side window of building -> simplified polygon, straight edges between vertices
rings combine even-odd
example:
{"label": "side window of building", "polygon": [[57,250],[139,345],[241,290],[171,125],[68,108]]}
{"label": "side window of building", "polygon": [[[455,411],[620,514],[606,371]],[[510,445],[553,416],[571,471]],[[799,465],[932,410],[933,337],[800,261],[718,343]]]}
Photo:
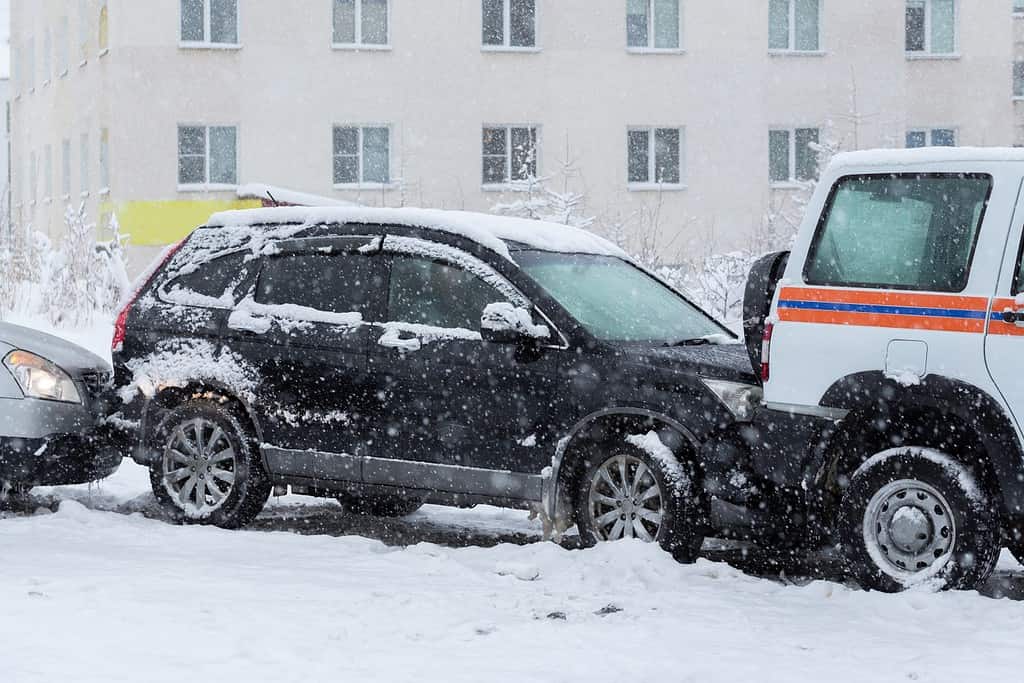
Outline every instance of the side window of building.
{"label": "side window of building", "polygon": [[239,41],[238,20],[238,0],[180,0],[180,39],[183,46],[188,47],[192,46],[237,45]]}
{"label": "side window of building", "polygon": [[628,168],[628,181],[630,185],[641,186],[646,184],[667,185],[681,185],[683,176],[683,148],[684,132],[682,128],[632,128],[628,131],[627,142]]}
{"label": "side window of building", "polygon": [[771,183],[782,184],[813,180],[818,177],[818,154],[817,147],[821,133],[818,128],[797,128],[793,129],[778,129],[769,131],[769,167]]}
{"label": "side window of building", "polygon": [[537,177],[538,169],[537,156],[538,128],[534,126],[485,126],[482,135],[482,157],[483,177],[482,181],[484,185],[501,185]]}
{"label": "side window of building", "polygon": [[162,289],[170,300],[185,303],[193,293],[209,300],[220,300],[225,307],[231,304],[225,298],[234,294],[234,290],[245,278],[253,262],[245,260],[249,252],[236,252],[202,264],[192,272],[175,278]]}
{"label": "side window of building", "polygon": [[335,186],[378,184],[387,184],[391,182],[390,169],[391,146],[390,141],[390,128],[386,126],[335,126],[333,130],[333,181]]}
{"label": "side window of building", "polygon": [[374,257],[351,254],[298,253],[268,257],[263,264],[256,289],[255,302],[267,305],[295,305],[330,313],[342,313],[359,312],[367,319],[373,306],[373,297],[381,293],[384,283],[375,266]]}
{"label": "side window of building", "polygon": [[458,268],[424,258],[395,255],[392,260],[389,288],[388,321],[450,329],[479,330],[482,313],[488,304],[507,301],[507,297],[475,275]]}
{"label": "side window of building", "polygon": [[185,188],[208,186],[233,186],[237,184],[237,128],[233,126],[199,126],[183,125],[178,127],[178,185]]}
{"label": "side window of building", "polygon": [[813,52],[820,50],[820,30],[821,0],[769,0],[769,49],[774,51]]}
{"label": "side window of building", "polygon": [[533,48],[537,46],[537,27],[536,0],[482,0],[482,46],[493,48]]}
{"label": "side window of building", "polygon": [[951,55],[957,52],[957,0],[906,0],[905,19],[905,50],[908,55]]}
{"label": "side window of building", "polygon": [[681,37],[682,17],[680,0],[626,0],[627,48],[635,50],[678,50],[682,48]]}
{"label": "side window of building", "polygon": [[911,129],[906,132],[906,148],[938,147],[953,147],[957,145],[957,141],[956,130],[951,128],[936,128],[932,129]]}
{"label": "side window of building", "polygon": [[390,44],[389,0],[333,0],[333,44],[337,47],[370,46],[384,47]]}
{"label": "side window of building", "polygon": [[848,286],[946,292],[960,292],[966,287],[975,245],[993,181],[989,175],[931,174],[927,175],[852,176],[841,179],[832,190],[824,219],[814,239],[805,269],[805,280],[811,285]]}

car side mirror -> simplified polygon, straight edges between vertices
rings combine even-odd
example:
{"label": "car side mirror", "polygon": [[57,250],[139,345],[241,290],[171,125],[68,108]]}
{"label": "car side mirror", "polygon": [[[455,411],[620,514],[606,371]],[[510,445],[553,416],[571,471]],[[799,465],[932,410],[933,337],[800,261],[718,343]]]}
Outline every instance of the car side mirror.
{"label": "car side mirror", "polygon": [[501,344],[512,344],[544,340],[550,338],[550,329],[545,325],[534,324],[531,312],[525,308],[517,307],[510,303],[503,302],[488,305],[482,314],[480,329],[482,338],[487,342]]}

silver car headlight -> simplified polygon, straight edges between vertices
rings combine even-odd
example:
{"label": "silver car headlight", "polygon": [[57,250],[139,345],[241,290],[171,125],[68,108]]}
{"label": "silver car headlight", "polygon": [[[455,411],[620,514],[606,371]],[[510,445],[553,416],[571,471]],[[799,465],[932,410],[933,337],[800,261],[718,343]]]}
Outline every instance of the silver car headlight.
{"label": "silver car headlight", "polygon": [[751,420],[755,409],[760,405],[763,398],[763,389],[759,386],[721,380],[701,379],[705,385],[733,415],[737,421],[745,422]]}
{"label": "silver car headlight", "polygon": [[5,357],[3,363],[12,374],[26,397],[72,403],[82,403],[81,396],[71,377],[63,370],[51,362],[35,354],[22,350],[14,350]]}

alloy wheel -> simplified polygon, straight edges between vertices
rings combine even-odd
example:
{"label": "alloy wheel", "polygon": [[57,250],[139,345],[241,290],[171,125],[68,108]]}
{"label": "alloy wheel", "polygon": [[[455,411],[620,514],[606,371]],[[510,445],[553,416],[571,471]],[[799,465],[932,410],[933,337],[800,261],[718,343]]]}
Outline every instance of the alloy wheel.
{"label": "alloy wheel", "polygon": [[653,541],[658,537],[664,518],[665,510],[662,490],[652,470],[641,459],[628,455],[617,455],[608,459],[594,471],[590,481],[587,512],[592,527],[600,540],[618,540],[624,538],[638,538],[645,541]]}
{"label": "alloy wheel", "polygon": [[188,517],[197,518],[205,516],[219,509],[231,494],[235,484],[237,465],[236,453],[228,436],[220,426],[208,419],[196,418],[181,423],[173,431],[164,450],[162,461],[162,483],[175,503]]}

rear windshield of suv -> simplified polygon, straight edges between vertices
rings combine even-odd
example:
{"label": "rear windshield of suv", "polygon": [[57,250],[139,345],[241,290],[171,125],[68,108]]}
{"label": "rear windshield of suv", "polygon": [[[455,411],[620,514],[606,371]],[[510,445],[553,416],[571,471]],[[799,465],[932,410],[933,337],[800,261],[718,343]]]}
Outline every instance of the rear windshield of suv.
{"label": "rear windshield of suv", "polygon": [[992,176],[980,174],[888,174],[851,176],[840,179],[833,189],[810,251],[804,273],[806,282],[813,285],[864,287],[945,292],[960,292],[966,287],[975,246],[992,185]]}

